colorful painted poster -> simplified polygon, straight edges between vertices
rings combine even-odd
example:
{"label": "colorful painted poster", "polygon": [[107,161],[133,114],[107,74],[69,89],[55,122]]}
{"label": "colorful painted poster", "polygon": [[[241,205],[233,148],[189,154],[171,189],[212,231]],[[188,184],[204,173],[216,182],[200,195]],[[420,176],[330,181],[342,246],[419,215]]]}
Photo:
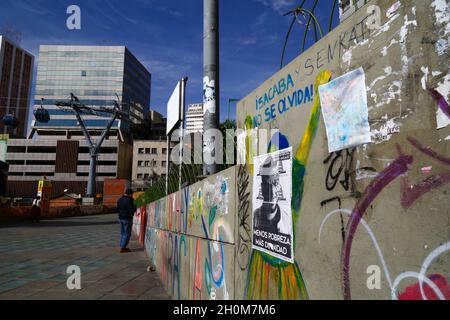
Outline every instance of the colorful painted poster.
{"label": "colorful painted poster", "polygon": [[366,93],[365,74],[363,68],[359,68],[344,75],[326,84],[319,86],[320,101],[327,134],[329,150],[330,153],[372,142],[371,140],[370,127],[368,119],[367,94]]}
{"label": "colorful painted poster", "polygon": [[293,242],[293,224],[291,207],[292,187],[292,148],[291,148],[260,156],[254,158],[253,185],[253,213],[252,217],[253,229],[253,237],[252,245],[253,249],[258,250],[285,261],[294,263]]}

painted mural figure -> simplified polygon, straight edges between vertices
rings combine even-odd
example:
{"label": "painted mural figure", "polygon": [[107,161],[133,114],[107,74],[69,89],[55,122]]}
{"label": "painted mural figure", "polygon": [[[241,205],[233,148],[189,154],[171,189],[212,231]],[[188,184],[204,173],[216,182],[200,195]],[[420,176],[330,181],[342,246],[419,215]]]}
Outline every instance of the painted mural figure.
{"label": "painted mural figure", "polygon": [[[245,296],[248,300],[287,299],[308,299],[308,295],[304,281],[297,262],[291,263],[286,262],[259,251],[254,250],[251,257],[248,274]],[[320,118],[320,102],[319,95],[316,95],[310,117],[309,122],[301,139],[300,144],[293,159],[292,168],[292,199],[291,203],[292,217],[292,225],[294,226],[293,243],[295,243],[295,228],[297,220],[299,217],[303,194],[304,181],[308,159]],[[317,77],[315,85],[317,91],[318,86],[329,82],[332,74],[328,71],[322,71]],[[251,173],[253,169],[251,165],[250,169]]]}

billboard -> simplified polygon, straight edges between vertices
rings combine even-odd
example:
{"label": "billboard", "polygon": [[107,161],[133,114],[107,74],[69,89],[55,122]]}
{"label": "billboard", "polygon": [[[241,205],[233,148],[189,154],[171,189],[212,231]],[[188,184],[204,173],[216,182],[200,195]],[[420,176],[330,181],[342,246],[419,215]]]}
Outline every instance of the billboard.
{"label": "billboard", "polygon": [[181,115],[181,82],[179,81],[168,102],[167,107],[167,135],[169,135],[174,128],[178,123],[180,121]]}

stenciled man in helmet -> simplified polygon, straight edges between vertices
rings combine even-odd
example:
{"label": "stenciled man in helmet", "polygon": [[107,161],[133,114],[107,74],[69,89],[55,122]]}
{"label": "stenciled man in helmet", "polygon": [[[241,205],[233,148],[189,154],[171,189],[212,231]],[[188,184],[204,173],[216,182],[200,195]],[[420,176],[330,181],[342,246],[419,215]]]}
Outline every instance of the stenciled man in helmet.
{"label": "stenciled man in helmet", "polygon": [[282,200],[282,193],[281,186],[279,182],[279,175],[277,161],[275,161],[271,155],[264,162],[260,170],[259,175],[262,179],[260,193],[258,199],[262,199],[263,203],[261,207],[255,210],[254,215],[254,229],[262,230],[276,234],[280,231],[278,225],[281,219],[282,213],[278,201]]}

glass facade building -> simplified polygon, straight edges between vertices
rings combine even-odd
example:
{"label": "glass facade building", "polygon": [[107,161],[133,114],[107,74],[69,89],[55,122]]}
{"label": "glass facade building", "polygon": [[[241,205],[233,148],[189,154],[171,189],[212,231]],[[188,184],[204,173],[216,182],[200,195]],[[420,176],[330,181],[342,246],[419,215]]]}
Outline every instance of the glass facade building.
{"label": "glass facade building", "polygon": [[34,59],[33,55],[21,48],[11,40],[0,34],[0,119],[4,116],[10,114],[16,117],[18,121],[18,125],[15,129],[6,127],[2,121],[0,121],[0,133],[6,133],[13,137],[25,137],[27,126],[31,93],[33,71]]}
{"label": "glass facade building", "polygon": [[[42,97],[44,108],[48,110],[50,115],[50,121],[46,123],[39,122],[33,119],[32,129],[37,131],[54,130],[79,130],[79,126],[74,114],[60,109],[55,105],[57,101],[69,101],[71,92],[84,104],[88,106],[113,108],[118,96],[123,105],[123,111],[129,114],[129,120],[117,120],[114,124],[113,129],[128,130],[130,122],[139,123],[143,120],[149,110],[151,86],[151,73],[134,56],[125,46],[76,46],[40,45],[35,95],[34,108],[40,108]],[[107,123],[111,115],[105,114],[105,117],[86,115],[82,116],[89,129],[102,129]]]}

